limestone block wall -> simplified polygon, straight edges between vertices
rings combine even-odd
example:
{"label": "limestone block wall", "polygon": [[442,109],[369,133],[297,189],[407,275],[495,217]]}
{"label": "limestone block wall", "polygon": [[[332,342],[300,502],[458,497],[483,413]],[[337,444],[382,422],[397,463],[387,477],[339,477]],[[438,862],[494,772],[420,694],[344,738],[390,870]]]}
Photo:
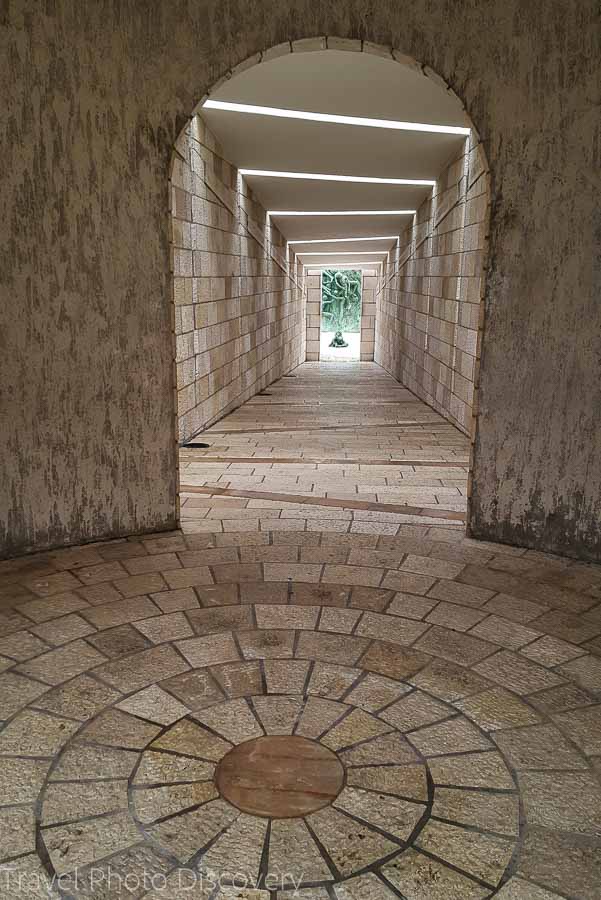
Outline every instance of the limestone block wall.
{"label": "limestone block wall", "polygon": [[197,114],[177,143],[171,174],[173,297],[175,344],[176,388],[179,441],[187,440],[267,386],[304,360],[304,305],[301,269],[293,253],[287,259],[285,239],[267,219],[266,213],[234,166],[225,160],[212,133]]}
{"label": "limestone block wall", "polygon": [[376,342],[375,360],[386,370],[466,433],[471,431],[478,356],[478,335],[485,274],[489,210],[489,185],[484,156],[479,145],[471,138],[465,142],[464,150],[443,172],[430,196],[422,205],[386,262],[377,292]]}

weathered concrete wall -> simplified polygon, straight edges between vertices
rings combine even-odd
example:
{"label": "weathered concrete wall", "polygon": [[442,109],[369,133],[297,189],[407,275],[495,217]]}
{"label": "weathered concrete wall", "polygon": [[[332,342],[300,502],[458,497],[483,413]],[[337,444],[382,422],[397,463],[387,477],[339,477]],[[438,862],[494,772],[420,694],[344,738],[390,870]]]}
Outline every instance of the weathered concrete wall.
{"label": "weathered concrete wall", "polygon": [[174,141],[205,90],[240,61],[283,42],[326,33],[393,46],[439,73],[463,100],[482,137],[492,172],[493,212],[471,518],[472,534],[589,556],[601,557],[600,320],[599,121],[600,38],[597,0],[463,0],[416,0],[409,4],[371,4],[363,0],[248,0],[154,3],[143,0],[81,2],[77,0],[9,0],[1,6],[0,221],[2,440],[2,553],[173,525],[175,516],[175,445],[171,332],[169,318],[168,166]]}
{"label": "weathered concrete wall", "polygon": [[243,176],[226,159],[212,134],[198,114],[177,142],[171,174],[176,372],[179,441],[184,442],[304,361],[304,327],[302,281],[295,276],[299,261],[291,250],[286,255],[286,241],[251,192]]}
{"label": "weathered concrete wall", "polygon": [[377,297],[376,346],[375,360],[398,380],[467,434],[471,434],[477,366],[478,332],[484,283],[490,196],[487,165],[481,145],[472,135],[464,143],[461,153],[441,173],[430,195],[423,203],[385,261]]}

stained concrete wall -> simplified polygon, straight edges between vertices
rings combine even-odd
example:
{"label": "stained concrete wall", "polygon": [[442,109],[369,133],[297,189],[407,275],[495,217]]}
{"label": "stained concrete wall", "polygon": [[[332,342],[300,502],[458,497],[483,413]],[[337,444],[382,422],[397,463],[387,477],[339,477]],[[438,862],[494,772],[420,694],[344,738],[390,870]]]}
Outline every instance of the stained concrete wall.
{"label": "stained concrete wall", "polygon": [[465,433],[471,435],[478,353],[478,334],[484,285],[490,197],[487,163],[481,145],[470,135],[460,152],[437,178],[437,183],[385,261],[377,295],[376,344],[375,360],[396,378]]}
{"label": "stained concrete wall", "polygon": [[179,440],[183,443],[304,361],[303,280],[297,277],[298,260],[293,252],[286,253],[286,242],[235,167],[226,160],[215,138],[198,114],[177,142],[171,175],[173,282],[176,375]]}
{"label": "stained concrete wall", "polygon": [[158,4],[129,0],[83,4],[77,0],[9,0],[1,6],[0,234],[2,410],[1,548],[3,553],[142,530],[171,528],[175,521],[176,482],[169,260],[168,168],[174,141],[206,89],[245,59],[281,44],[278,53],[326,44],[313,35],[338,35],[349,49],[393,46],[438,74],[460,95],[483,140],[492,175],[493,206],[470,528],[475,535],[601,558],[600,322],[599,117],[600,42],[597,0],[414,1],[410,4],[370,4],[362,0],[277,0]]}

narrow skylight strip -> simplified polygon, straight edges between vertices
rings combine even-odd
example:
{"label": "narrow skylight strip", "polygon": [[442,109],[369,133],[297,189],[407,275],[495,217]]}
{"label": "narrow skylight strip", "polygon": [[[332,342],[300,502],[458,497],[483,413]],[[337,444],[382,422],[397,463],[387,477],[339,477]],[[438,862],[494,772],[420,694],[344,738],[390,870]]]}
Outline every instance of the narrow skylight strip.
{"label": "narrow skylight strip", "polygon": [[354,237],[321,239],[299,240],[293,240],[287,242],[290,244],[318,244],[344,242],[380,241],[387,240],[397,240],[398,236],[396,235],[390,235],[388,236],[366,237]]}
{"label": "narrow skylight strip", "polygon": [[299,251],[296,255],[336,256],[344,256],[351,255],[356,256],[387,255],[389,251],[384,250],[380,251],[323,251],[325,252],[317,251]]}
{"label": "narrow skylight strip", "polygon": [[232,102],[228,102],[209,99],[203,104],[203,108],[257,115],[344,125],[358,126],[402,131],[449,134],[468,136],[470,132],[469,128],[461,126],[411,122],[374,118],[321,113]]}
{"label": "narrow skylight strip", "polygon": [[281,216],[313,216],[317,217],[322,216],[384,216],[415,215],[417,210],[362,210],[346,211],[348,210],[334,211],[330,210],[326,211],[302,211],[280,210],[272,210],[267,212],[270,217]]}
{"label": "narrow skylight strip", "polygon": [[436,180],[385,178],[369,176],[336,175],[330,174],[290,172],[270,170],[250,169],[239,168],[240,174],[251,176],[308,180],[359,183],[384,184],[391,184],[417,186],[436,186]]}

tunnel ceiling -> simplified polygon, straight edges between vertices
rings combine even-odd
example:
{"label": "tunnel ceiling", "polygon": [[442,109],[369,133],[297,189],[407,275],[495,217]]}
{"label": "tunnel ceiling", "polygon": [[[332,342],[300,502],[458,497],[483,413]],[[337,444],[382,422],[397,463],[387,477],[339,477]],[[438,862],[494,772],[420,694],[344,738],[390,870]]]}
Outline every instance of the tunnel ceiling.
{"label": "tunnel ceiling", "polygon": [[[256,65],[219,86],[210,96],[209,100],[326,114],[469,128],[470,123],[456,96],[415,68],[369,54],[328,50],[287,55]],[[300,120],[203,107],[201,114],[222,147],[224,157],[240,169],[434,181],[465,140],[463,135],[401,130],[337,123]],[[299,179],[246,175],[246,180],[265,209],[315,212],[391,210],[388,215],[273,216],[282,234],[291,241],[397,236],[411,218],[395,211],[417,209],[429,193],[431,186]],[[382,258],[373,254],[391,249],[393,241],[359,241],[293,245],[306,264],[316,265],[358,260],[372,262]]]}

